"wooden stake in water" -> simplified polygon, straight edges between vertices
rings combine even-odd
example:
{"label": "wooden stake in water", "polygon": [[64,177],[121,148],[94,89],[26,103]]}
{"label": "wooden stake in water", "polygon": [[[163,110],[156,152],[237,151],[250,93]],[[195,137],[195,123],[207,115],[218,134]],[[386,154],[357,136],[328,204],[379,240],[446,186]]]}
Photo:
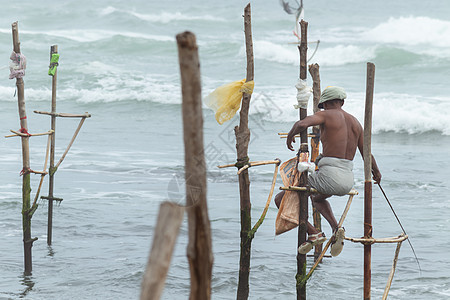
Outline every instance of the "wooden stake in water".
{"label": "wooden stake in water", "polygon": [[[55,163],[55,152],[56,130],[56,98],[57,76],[57,67],[54,74],[52,77],[52,87],[51,120],[51,130],[53,130],[53,134],[51,138],[50,154],[49,179],[48,204],[48,216],[47,239],[47,244],[50,245],[52,244],[52,232],[53,212],[54,190],[54,185]],[[50,52],[50,61],[53,55],[58,53],[58,45],[52,45]]]}
{"label": "wooden stake in water", "polygon": [[[372,178],[371,141],[372,119],[373,96],[374,90],[375,64],[368,62],[367,65],[366,101],[365,106],[364,135],[363,157],[364,161],[364,173],[365,177],[364,198],[364,238],[371,238],[373,233],[372,228]],[[371,297],[371,244],[364,244],[364,291],[363,300],[369,300]]]}
{"label": "wooden stake in water", "polygon": [[[31,208],[31,197],[30,174],[30,163],[29,140],[29,135],[21,135],[23,169],[22,170],[22,218],[23,234],[24,256],[24,268],[26,274],[30,274],[32,270],[32,249],[33,243],[37,238],[31,239],[31,219],[32,215]],[[21,129],[21,133],[24,133],[28,132],[27,119],[25,104],[24,89],[24,83],[23,78],[16,78],[16,83],[18,99],[18,107]],[[18,22],[13,22],[12,27],[13,48],[16,55],[21,53],[18,29]]]}
{"label": "wooden stake in water", "polygon": [[[318,106],[320,100],[321,92],[320,82],[319,65],[317,64],[313,64],[309,66],[309,71],[313,80],[313,112],[315,113],[320,110]],[[313,136],[311,139],[311,153],[310,157],[312,162],[314,162],[319,154],[320,136],[320,131],[319,126],[314,126],[312,129]],[[322,231],[321,226],[321,216],[319,212],[313,206],[313,216],[314,226],[318,231]],[[322,251],[322,244],[315,246],[314,258],[316,262]]]}
{"label": "wooden stake in water", "polygon": [[[308,200],[309,192],[299,192],[299,215],[298,238],[298,248],[302,243],[306,242],[307,237],[308,207]],[[301,80],[306,80],[307,76],[307,29],[308,23],[301,19],[300,25],[301,29],[301,39],[300,44],[298,47],[300,55],[300,74],[299,76]],[[306,275],[306,254],[301,254],[297,252],[297,270],[296,279],[297,300],[306,300],[306,283],[301,285],[301,283]],[[301,142],[300,151],[302,153],[308,152],[308,143],[307,130],[305,130],[299,133]],[[299,186],[307,186],[308,180],[308,176],[307,172],[303,172],[300,176],[299,182]],[[307,109],[299,108],[299,114],[300,120],[306,118],[307,114]]]}
{"label": "wooden stake in water", "polygon": [[182,109],[185,152],[186,207],[188,215],[189,239],[187,251],[191,277],[191,284],[190,299],[207,300],[211,298],[211,283],[213,258],[210,223],[207,209],[206,166],[204,154],[203,135],[203,125],[200,70],[200,65],[195,35],[190,32],[185,32],[177,35],[177,39],[182,89]]}
{"label": "wooden stake in water", "polygon": [[[251,212],[250,189],[250,180],[247,168],[239,176],[240,202],[240,212],[241,230],[240,235],[241,239],[240,247],[239,276],[237,294],[237,299],[243,300],[248,299],[249,291],[250,258],[251,254],[251,244],[253,237],[250,233],[251,231]],[[245,165],[249,160],[248,155],[248,146],[250,139],[250,131],[248,125],[249,103],[250,105],[251,94],[244,93],[240,113],[240,125],[235,127],[237,158],[238,163]],[[246,81],[252,81],[254,77],[253,45],[252,41],[251,20],[251,8],[250,3],[244,8],[244,26],[246,46],[247,68],[246,77]]]}

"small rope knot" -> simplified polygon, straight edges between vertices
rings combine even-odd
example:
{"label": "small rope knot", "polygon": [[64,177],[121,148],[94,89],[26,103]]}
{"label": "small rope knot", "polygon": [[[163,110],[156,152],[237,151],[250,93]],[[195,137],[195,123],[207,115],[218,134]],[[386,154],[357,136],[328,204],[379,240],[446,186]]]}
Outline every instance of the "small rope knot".
{"label": "small rope knot", "polygon": [[239,159],[238,157],[236,164],[235,162],[235,166],[239,169],[240,169],[246,165],[250,164],[249,163],[249,158],[247,155],[246,157]]}
{"label": "small rope knot", "polygon": [[29,137],[32,136],[27,130],[26,128],[21,128],[20,127],[19,132],[25,134]]}
{"label": "small rope knot", "polygon": [[20,172],[19,176],[27,175],[28,174],[32,172],[31,168],[23,168]]}

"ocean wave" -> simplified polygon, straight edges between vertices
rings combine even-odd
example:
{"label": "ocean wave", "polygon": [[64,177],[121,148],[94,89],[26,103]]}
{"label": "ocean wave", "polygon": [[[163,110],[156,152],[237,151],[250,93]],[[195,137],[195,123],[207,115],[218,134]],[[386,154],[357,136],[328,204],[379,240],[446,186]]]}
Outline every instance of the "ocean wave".
{"label": "ocean wave", "polygon": [[422,44],[428,44],[432,46],[445,47],[450,47],[450,39],[447,38],[450,34],[450,21],[439,20],[428,17],[418,17],[408,16],[410,17],[389,18],[389,20],[363,33],[363,37],[371,41],[383,43],[387,43],[402,44],[412,46]]}
{"label": "ocean wave", "polygon": [[178,21],[208,21],[223,22],[226,20],[217,16],[207,15],[192,15],[184,14],[180,12],[161,12],[157,14],[147,14],[139,13],[135,11],[118,9],[111,6],[109,6],[101,10],[100,15],[103,16],[107,16],[116,13],[121,13],[133,16],[143,21],[154,23],[158,23],[167,24],[171,22]]}
{"label": "ocean wave", "polygon": [[[411,134],[416,134],[434,131],[439,132],[444,135],[450,135],[450,120],[447,113],[450,109],[450,98],[430,97],[426,97],[406,94],[388,93],[376,93],[374,96],[373,115],[373,133],[391,132]],[[259,120],[273,122],[294,122],[298,120],[298,111],[293,108],[295,100],[295,93],[291,88],[274,92],[254,93],[253,99],[251,103],[250,114],[253,115],[253,120]],[[364,104],[365,94],[348,92],[348,99],[346,100],[343,109],[352,114],[363,124],[364,122]],[[309,101],[308,111],[312,113],[312,100]]]}
{"label": "ocean wave", "polygon": [[[68,29],[66,30],[59,30],[39,31],[21,30],[21,35],[44,36],[54,37],[71,40],[82,43],[95,42],[102,40],[110,39],[116,36],[122,36],[131,38],[142,39],[161,42],[174,42],[176,37],[171,36],[152,34],[146,34],[137,32],[125,31],[108,30],[92,29]],[[10,34],[10,30],[0,29],[0,33],[6,33]]]}
{"label": "ocean wave", "polygon": [[[362,47],[354,45],[338,45],[331,47],[318,47],[320,48],[311,60],[323,66],[338,66],[355,63],[365,62],[372,59],[376,56],[376,46],[368,47]],[[263,40],[258,40],[254,42],[254,55],[256,59],[264,60],[286,64],[295,65],[299,65],[299,53],[296,45],[288,45],[278,44]],[[240,52],[241,54],[245,53],[245,48],[241,47]],[[312,55],[312,48],[308,52]]]}

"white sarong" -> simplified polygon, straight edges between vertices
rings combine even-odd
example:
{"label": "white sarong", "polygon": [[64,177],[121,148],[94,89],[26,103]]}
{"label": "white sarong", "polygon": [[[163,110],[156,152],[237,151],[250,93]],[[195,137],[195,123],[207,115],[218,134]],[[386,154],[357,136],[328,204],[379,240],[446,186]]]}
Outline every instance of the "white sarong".
{"label": "white sarong", "polygon": [[322,194],[344,196],[352,189],[354,182],[353,171],[352,173],[353,166],[353,162],[349,160],[335,157],[322,157],[318,163],[318,169],[308,177],[309,183],[312,187]]}

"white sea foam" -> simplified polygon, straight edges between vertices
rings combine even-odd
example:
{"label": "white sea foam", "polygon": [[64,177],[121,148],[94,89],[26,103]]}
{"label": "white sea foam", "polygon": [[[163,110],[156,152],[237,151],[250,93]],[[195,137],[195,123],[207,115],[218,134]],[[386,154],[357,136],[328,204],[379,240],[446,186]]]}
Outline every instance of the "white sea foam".
{"label": "white sea foam", "polygon": [[[345,65],[351,63],[356,63],[365,62],[374,58],[375,54],[376,46],[370,47],[361,47],[353,45],[337,45],[333,47],[321,47],[319,51],[314,56],[313,60],[323,66],[336,66]],[[262,40],[254,42],[254,54],[255,58],[279,63],[295,65],[299,65],[299,55],[297,47],[294,45],[289,45],[277,44],[267,41]],[[240,50],[240,54],[244,54],[245,49],[243,46]],[[312,54],[310,49],[310,54]]]}
{"label": "white sea foam", "polygon": [[162,12],[159,14],[144,14],[133,12],[128,12],[138,18],[147,21],[166,24],[167,23],[175,21],[198,21],[202,20],[207,21],[213,21],[224,22],[225,20],[216,16],[206,15],[198,15],[200,16],[183,14],[179,12],[167,13],[169,12]]}
{"label": "white sea foam", "polygon": [[428,17],[415,17],[411,16],[409,17],[391,18],[387,21],[364,33],[363,35],[370,40],[383,43],[396,43],[410,45],[428,44],[431,46],[450,47],[450,39],[448,38],[450,35],[450,21],[439,20]]}
{"label": "white sea foam", "polygon": [[117,11],[117,9],[111,6],[108,6],[104,8],[100,11],[100,15],[102,16],[106,16],[111,14]]}
{"label": "white sea foam", "polygon": [[[378,133],[389,131],[412,134],[422,133],[432,131],[438,131],[445,135],[450,135],[450,119],[447,112],[450,110],[450,98],[444,98],[422,97],[406,94],[384,93],[377,93],[374,95],[373,118],[373,132]],[[275,92],[255,93],[251,105],[250,113],[256,115],[266,121],[279,122],[293,122],[298,120],[298,112],[292,107],[295,103],[295,91],[286,89]],[[361,93],[352,93],[350,92],[344,106],[345,110],[352,114],[363,124],[364,120],[364,103],[365,95]],[[312,99],[309,100],[308,111],[312,113]],[[276,98],[276,102],[270,100]]]}
{"label": "white sea foam", "polygon": [[208,21],[217,21],[222,22],[226,20],[217,16],[207,15],[192,15],[186,14],[179,12],[161,12],[158,14],[146,14],[130,10],[123,10],[110,6],[108,6],[100,11],[100,16],[107,16],[117,12],[127,14],[137,18],[141,20],[156,23],[160,23],[165,24],[176,21],[197,21],[201,20]]}
{"label": "white sea foam", "polygon": [[[149,40],[166,42],[167,41],[174,42],[174,37],[170,36],[151,34],[146,34],[137,32],[127,31],[108,30],[92,29],[69,29],[65,30],[60,30],[38,31],[22,30],[20,34],[27,35],[39,35],[62,38],[71,40],[82,43],[90,42],[94,42],[111,38],[115,36],[120,36],[143,39]],[[0,33],[6,33],[10,34],[10,32],[4,29],[0,29]]]}

